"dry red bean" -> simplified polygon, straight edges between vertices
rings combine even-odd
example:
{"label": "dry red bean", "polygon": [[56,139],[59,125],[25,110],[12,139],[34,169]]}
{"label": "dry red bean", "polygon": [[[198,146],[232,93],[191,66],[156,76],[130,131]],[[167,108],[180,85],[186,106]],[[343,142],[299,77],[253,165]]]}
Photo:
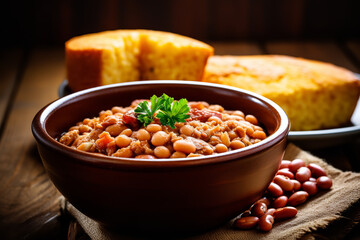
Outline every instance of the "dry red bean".
{"label": "dry red bean", "polygon": [[288,198],[288,205],[291,206],[296,206],[301,204],[305,202],[307,199],[309,195],[306,191],[298,191],[294,193]]}
{"label": "dry red bean", "polygon": [[245,211],[238,216],[243,217],[251,216],[251,211],[249,210],[247,210]]}
{"label": "dry red bean", "polygon": [[272,228],[274,221],[274,217],[271,215],[266,214],[262,216],[259,220],[258,225],[260,230],[265,231],[270,231]]}
{"label": "dry red bean", "polygon": [[293,190],[296,191],[300,190],[301,188],[301,184],[298,180],[294,179],[292,179],[290,180],[294,183],[294,187]]}
{"label": "dry red bean", "polygon": [[313,177],[311,177],[310,176],[309,181],[314,182],[316,182],[317,179]]}
{"label": "dry red bean", "polygon": [[281,187],[277,184],[273,182],[271,182],[267,190],[272,196],[277,197],[282,195],[283,193],[283,191]]}
{"label": "dry red bean", "polygon": [[265,203],[267,207],[268,206],[270,205],[270,200],[266,197],[262,197],[264,198],[260,198],[260,199],[256,201],[256,203],[259,202]]}
{"label": "dry red bean", "polygon": [[246,217],[242,217],[238,219],[235,220],[233,224],[234,227],[240,229],[250,229],[255,227],[259,221],[259,218],[254,216],[248,216]]}
{"label": "dry red bean", "polygon": [[279,169],[288,168],[289,168],[289,166],[291,162],[292,161],[286,160],[282,160],[280,164]]}
{"label": "dry red bean", "polygon": [[277,208],[281,208],[285,206],[286,206],[288,199],[288,197],[283,195],[284,196],[281,196],[275,199],[272,203],[272,207]]}
{"label": "dry red bean", "polygon": [[258,202],[253,205],[253,206],[250,210],[252,215],[255,216],[260,217],[265,214],[265,213],[267,210],[267,205],[264,203],[262,202]]}
{"label": "dry red bean", "polygon": [[302,183],[302,189],[308,193],[310,195],[315,195],[318,191],[317,187],[317,183],[315,182],[310,181],[306,181]]}
{"label": "dry red bean", "polygon": [[297,170],[301,167],[305,167],[305,162],[301,159],[296,159],[292,161],[289,166],[289,170],[294,173],[296,173]]}
{"label": "dry red bean", "polygon": [[294,175],[288,168],[285,168],[278,170],[279,171],[275,174],[279,175],[283,175],[289,177],[291,179],[295,178],[294,177]]}
{"label": "dry red bean", "polygon": [[296,172],[295,178],[300,182],[303,182],[308,181],[311,176],[311,172],[309,168],[305,167],[300,167]]}
{"label": "dry red bean", "polygon": [[274,177],[274,182],[280,186],[284,191],[292,191],[294,186],[294,183],[290,180],[291,179],[287,177],[282,175],[278,175]]}
{"label": "dry red bean", "polygon": [[322,189],[330,189],[332,186],[332,181],[329,177],[325,176],[322,176],[318,178],[316,182],[317,187],[321,188]]}
{"label": "dry red bean", "polygon": [[307,167],[309,168],[312,174],[312,176],[317,177],[323,176],[327,176],[327,175],[324,169],[318,165],[313,163],[310,163]]}
{"label": "dry red bean", "polygon": [[273,215],[276,209],[274,208],[269,208],[265,214],[266,215]]}
{"label": "dry red bean", "polygon": [[290,218],[295,217],[297,214],[297,209],[294,207],[287,206],[287,207],[280,208],[276,209],[273,215],[276,220],[278,220]]}

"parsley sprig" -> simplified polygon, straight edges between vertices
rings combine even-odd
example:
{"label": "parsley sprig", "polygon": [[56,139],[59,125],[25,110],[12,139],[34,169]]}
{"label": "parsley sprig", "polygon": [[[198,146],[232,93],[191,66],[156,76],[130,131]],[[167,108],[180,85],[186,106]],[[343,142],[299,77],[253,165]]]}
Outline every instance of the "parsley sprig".
{"label": "parsley sprig", "polygon": [[152,122],[155,118],[159,118],[162,125],[168,125],[172,128],[175,128],[175,122],[185,122],[185,118],[186,119],[190,117],[187,113],[189,112],[189,107],[187,104],[187,100],[183,98],[178,101],[174,101],[174,99],[165,94],[160,97],[153,95],[150,99],[150,107],[148,101],[144,101],[138,104],[137,108],[135,109],[135,113],[137,113],[137,119],[141,122],[146,126]]}

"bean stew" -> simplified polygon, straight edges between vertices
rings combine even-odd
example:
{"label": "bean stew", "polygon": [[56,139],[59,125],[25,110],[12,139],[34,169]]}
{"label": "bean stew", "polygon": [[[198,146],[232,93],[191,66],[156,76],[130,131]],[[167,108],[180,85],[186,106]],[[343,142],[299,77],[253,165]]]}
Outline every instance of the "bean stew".
{"label": "bean stew", "polygon": [[139,99],[133,101],[130,106],[126,107],[115,106],[108,110],[101,111],[97,117],[87,118],[71,127],[58,138],[58,142],[77,149],[83,151],[117,157],[150,159],[165,158],[182,158],[216,154],[242,148],[259,142],[267,137],[266,130],[262,128],[256,117],[238,110],[225,110],[222,106],[210,104],[206,102],[189,102],[185,99],[175,101],[164,94],[160,99],[154,96],[149,100]]}

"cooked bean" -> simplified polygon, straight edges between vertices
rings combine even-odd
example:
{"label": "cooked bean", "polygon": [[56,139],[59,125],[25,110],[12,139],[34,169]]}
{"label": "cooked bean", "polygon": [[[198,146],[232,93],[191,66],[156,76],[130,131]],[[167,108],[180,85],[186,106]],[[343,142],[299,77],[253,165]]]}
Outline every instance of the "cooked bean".
{"label": "cooked bean", "polygon": [[292,218],[296,216],[298,211],[297,210],[295,207],[288,206],[286,207],[276,209],[273,215],[275,219],[276,220],[280,220],[285,219]]}
{"label": "cooked bean", "polygon": [[131,138],[126,135],[122,134],[121,134],[115,138],[115,142],[118,147],[120,148],[129,146],[129,145],[131,142],[132,141]]}
{"label": "cooked bean", "polygon": [[296,159],[292,161],[289,166],[289,170],[294,173],[296,173],[297,170],[301,167],[305,167],[305,164],[304,160],[300,159]]}
{"label": "cooked bean", "polygon": [[246,217],[242,217],[238,219],[235,220],[233,225],[235,228],[242,229],[250,229],[255,227],[259,221],[259,218],[254,216],[248,216]]}
{"label": "cooked bean", "polygon": [[130,129],[128,128],[124,130],[120,133],[123,135],[125,135],[129,137],[131,136],[133,131]]}
{"label": "cooked bean", "polygon": [[162,146],[166,144],[170,139],[169,133],[168,135],[167,133],[163,131],[159,131],[155,133],[154,134],[151,139],[151,143],[155,146]]}
{"label": "cooked bean", "polygon": [[228,148],[226,147],[227,146],[221,143],[220,143],[216,145],[215,148],[216,152],[220,153],[224,152],[227,152],[228,150]]}
{"label": "cooked bean", "polygon": [[147,140],[150,140],[151,136],[149,132],[147,130],[143,129],[140,129],[137,131],[136,138],[141,141]]}
{"label": "cooked bean", "polygon": [[188,125],[184,125],[184,126],[180,128],[180,133],[185,134],[183,135],[191,136],[194,132],[194,128],[192,126]]}
{"label": "cooked bean", "polygon": [[239,140],[233,140],[232,142],[231,140],[230,147],[233,149],[237,149],[244,148],[245,146],[245,144]]}
{"label": "cooked bean", "polygon": [[138,155],[134,158],[141,159],[157,159],[152,155],[145,154],[141,155]]}
{"label": "cooked bean", "polygon": [[288,199],[288,197],[284,195],[282,196],[280,196],[277,198],[272,202],[272,206],[275,208],[280,208],[286,206]]}
{"label": "cooked bean", "polygon": [[196,149],[196,147],[194,143],[190,141],[182,140],[177,140],[173,145],[175,151],[177,151],[182,152],[187,154],[194,153],[195,153]]}
{"label": "cooked bean", "polygon": [[294,183],[287,177],[282,175],[276,175],[274,178],[274,182],[280,186],[283,190],[288,191],[292,191],[294,187]]}
{"label": "cooked bean", "polygon": [[122,157],[129,158],[133,157],[133,153],[129,147],[125,147],[127,148],[121,148],[119,149],[114,153],[111,155],[117,157]]}
{"label": "cooked bean", "polygon": [[105,131],[109,132],[111,136],[118,136],[121,132],[127,128],[127,127],[121,124],[117,123],[118,124],[109,125],[111,126],[106,127]]}
{"label": "cooked bean", "polygon": [[319,188],[324,189],[330,189],[332,186],[332,181],[329,177],[325,176],[321,176],[317,179],[316,183]]}
{"label": "cooked bean", "polygon": [[252,207],[250,210],[252,215],[259,217],[260,217],[265,214],[265,213],[267,210],[267,205],[265,203],[261,202],[256,202]]}
{"label": "cooked bean", "polygon": [[246,115],[245,118],[245,120],[255,125],[258,125],[258,121],[256,117],[252,115],[248,114],[250,115]]}
{"label": "cooked bean", "polygon": [[182,152],[176,151],[169,157],[174,158],[185,158],[186,156],[186,154]]}
{"label": "cooked bean", "polygon": [[[238,137],[237,133],[236,133],[232,130],[231,129],[228,133],[230,140],[232,140]],[[231,143],[230,144],[231,146]]]}
{"label": "cooked bean", "polygon": [[307,199],[309,195],[306,191],[296,191],[298,192],[294,192],[288,199],[288,205],[292,206],[296,206],[301,204],[305,202]]}
{"label": "cooked bean", "polygon": [[308,181],[311,176],[311,172],[309,168],[305,167],[300,167],[296,172],[295,178],[300,182],[303,182]]}
{"label": "cooked bean", "polygon": [[317,183],[315,182],[310,181],[306,181],[302,183],[302,189],[308,193],[310,195],[315,195],[318,191],[317,187]]}
{"label": "cooked bean", "polygon": [[282,175],[286,176],[291,179],[295,178],[294,177],[294,174],[287,168],[282,168],[281,170],[280,168],[276,174],[278,175]]}
{"label": "cooked bean", "polygon": [[253,138],[260,139],[262,140],[266,138],[266,133],[263,131],[257,130],[256,129],[252,135]]}
{"label": "cooked bean", "polygon": [[310,163],[308,166],[308,167],[310,170],[312,174],[312,176],[317,177],[323,176],[327,176],[327,175],[324,169],[318,165],[313,163]]}
{"label": "cooked bean", "polygon": [[267,189],[267,190],[272,196],[277,197],[282,195],[283,193],[283,191],[281,187],[277,184],[273,182],[271,182]]}
{"label": "cooked bean", "polygon": [[161,125],[157,124],[150,124],[146,126],[146,130],[151,133],[154,133],[162,130],[162,129]]}
{"label": "cooked bean", "polygon": [[242,138],[246,136],[246,128],[241,127],[243,126],[237,126],[239,127],[235,127],[237,128],[235,129],[240,138]]}
{"label": "cooked bean", "polygon": [[171,154],[170,150],[167,147],[163,146],[157,146],[154,150],[154,155],[159,158],[169,158]]}
{"label": "cooked bean", "polygon": [[267,214],[263,215],[263,216],[259,218],[258,225],[260,230],[263,231],[270,231],[272,228],[274,222],[274,218],[273,216],[269,214]]}

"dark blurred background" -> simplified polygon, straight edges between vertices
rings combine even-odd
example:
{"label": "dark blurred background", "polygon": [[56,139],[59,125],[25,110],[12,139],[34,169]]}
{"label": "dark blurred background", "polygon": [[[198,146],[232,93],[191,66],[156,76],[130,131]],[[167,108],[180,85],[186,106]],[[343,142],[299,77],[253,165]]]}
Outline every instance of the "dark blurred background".
{"label": "dark blurred background", "polygon": [[301,39],[316,38],[347,39],[360,37],[360,0],[354,0],[231,0],[105,0],[101,1],[87,0],[38,0],[32,1],[14,0],[2,3],[1,25],[2,31],[1,43],[3,47],[16,46],[32,47],[37,46],[63,46],[64,42],[73,36],[106,30],[126,28],[138,28],[169,31],[181,34],[205,41],[223,41],[281,39]]}

